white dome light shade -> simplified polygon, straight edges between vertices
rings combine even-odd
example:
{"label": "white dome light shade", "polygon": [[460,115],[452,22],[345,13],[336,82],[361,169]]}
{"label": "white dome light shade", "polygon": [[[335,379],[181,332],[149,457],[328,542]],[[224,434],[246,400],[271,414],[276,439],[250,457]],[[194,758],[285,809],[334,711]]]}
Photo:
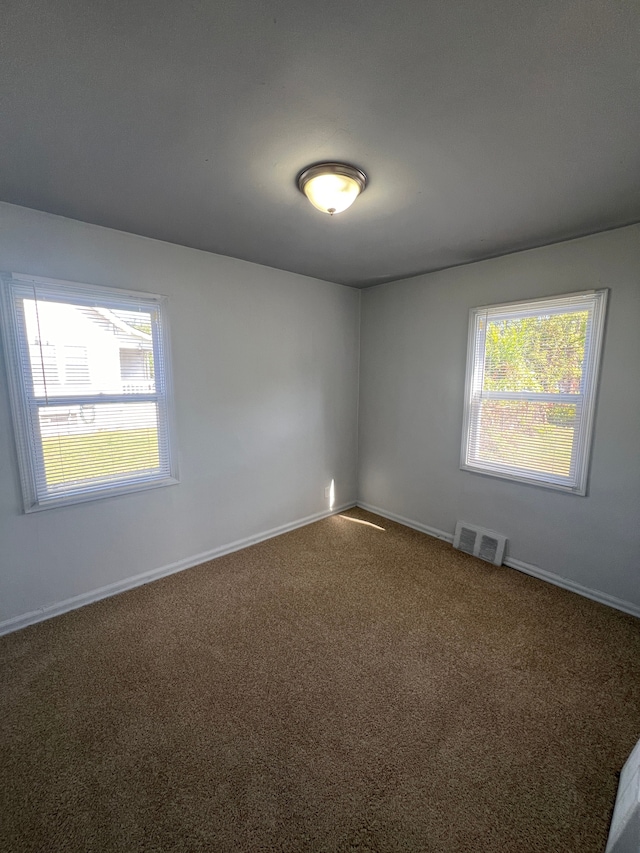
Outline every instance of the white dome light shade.
{"label": "white dome light shade", "polygon": [[331,214],[340,213],[352,205],[361,190],[358,184],[351,178],[338,175],[326,174],[313,177],[305,184],[304,191],[310,202],[319,210]]}
{"label": "white dome light shade", "polygon": [[313,206],[319,210],[331,215],[342,212],[352,205],[356,198],[365,188],[367,181],[366,175],[360,170],[346,164],[332,163],[323,163],[305,169],[298,177],[298,187],[307,197]]}

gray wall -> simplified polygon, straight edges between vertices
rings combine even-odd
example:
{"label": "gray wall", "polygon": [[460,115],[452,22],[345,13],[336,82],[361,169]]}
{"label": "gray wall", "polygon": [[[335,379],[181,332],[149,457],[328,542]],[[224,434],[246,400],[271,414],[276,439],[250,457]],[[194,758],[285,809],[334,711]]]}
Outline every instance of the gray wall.
{"label": "gray wall", "polygon": [[23,515],[4,366],[0,364],[0,622],[173,563],[328,510],[324,489],[335,477],[337,505],[353,504],[356,498],[359,292],[348,288],[0,203],[0,269],[164,294],[169,300],[181,483],[175,486]]}
{"label": "gray wall", "polygon": [[[359,500],[388,512],[451,535],[458,518],[508,535],[511,557],[632,604],[640,604],[640,225],[368,289],[362,296],[359,471]],[[459,465],[469,308],[476,306],[600,287],[611,288],[588,496],[580,497],[461,471]]]}

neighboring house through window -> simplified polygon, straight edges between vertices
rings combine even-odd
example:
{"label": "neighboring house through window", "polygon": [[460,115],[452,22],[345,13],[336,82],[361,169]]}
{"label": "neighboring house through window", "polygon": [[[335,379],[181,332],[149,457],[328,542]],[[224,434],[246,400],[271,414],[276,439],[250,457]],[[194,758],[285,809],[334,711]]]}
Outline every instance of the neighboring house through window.
{"label": "neighboring house through window", "polygon": [[14,274],[3,276],[3,328],[19,460],[26,512],[176,482],[175,455],[172,451],[170,372],[164,297],[105,288],[59,282]]}
{"label": "neighboring house through window", "polygon": [[477,308],[471,311],[470,323],[461,468],[469,470],[582,495],[586,494],[588,467],[605,312],[607,291],[599,290],[539,300]]}

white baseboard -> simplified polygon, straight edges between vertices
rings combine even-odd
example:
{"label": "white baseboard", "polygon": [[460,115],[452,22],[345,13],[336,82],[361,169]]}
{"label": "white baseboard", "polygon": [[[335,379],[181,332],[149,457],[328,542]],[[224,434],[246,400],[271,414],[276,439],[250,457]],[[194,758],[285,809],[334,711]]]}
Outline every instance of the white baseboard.
{"label": "white baseboard", "polygon": [[[636,617],[640,618],[640,605],[622,600],[603,592],[586,587],[576,582],[515,558],[506,557],[504,565],[585,597]],[[388,519],[425,533],[436,538],[452,543],[453,535],[383,509],[358,501],[357,506]]]}
{"label": "white baseboard", "polygon": [[454,536],[443,531],[404,517],[378,507],[358,501],[357,506],[378,515],[429,535],[438,539],[453,543]]}
{"label": "white baseboard", "polygon": [[47,605],[35,610],[7,620],[0,622],[0,636],[10,633],[102,599],[109,597],[192,567],[258,543],[344,511],[353,507],[355,503],[348,503],[339,507],[317,513],[196,555],[184,559],[162,567],[142,573],[51,605]]}
{"label": "white baseboard", "polygon": [[507,566],[578,594],[626,613],[640,618],[640,606],[617,598],[601,591],[586,587],[576,582],[540,568],[531,564],[512,558],[508,558],[503,562]]}

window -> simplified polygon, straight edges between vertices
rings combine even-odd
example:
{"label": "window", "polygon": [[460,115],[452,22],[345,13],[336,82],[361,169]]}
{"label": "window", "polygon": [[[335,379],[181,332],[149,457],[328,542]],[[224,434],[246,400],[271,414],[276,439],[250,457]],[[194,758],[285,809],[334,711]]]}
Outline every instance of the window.
{"label": "window", "polygon": [[25,508],[27,512],[176,482],[175,455],[172,451],[168,335],[164,297],[36,278],[15,274],[3,276],[3,329],[14,422]]}
{"label": "window", "polygon": [[586,494],[588,463],[607,291],[599,290],[540,300],[478,308],[471,310],[461,468],[582,495]]}

